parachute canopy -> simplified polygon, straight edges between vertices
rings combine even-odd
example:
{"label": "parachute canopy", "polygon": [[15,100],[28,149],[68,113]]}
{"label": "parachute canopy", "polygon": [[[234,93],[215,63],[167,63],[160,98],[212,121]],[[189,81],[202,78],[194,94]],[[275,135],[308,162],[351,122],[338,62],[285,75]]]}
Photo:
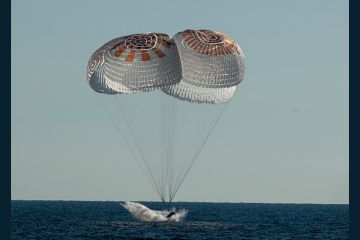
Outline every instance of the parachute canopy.
{"label": "parachute canopy", "polygon": [[177,46],[180,56],[182,72],[182,78],[180,82],[163,88],[164,92],[175,97],[192,102],[201,103],[222,103],[231,99],[235,92],[238,85],[244,76],[244,56],[240,48],[235,42],[225,35],[218,32],[207,30],[187,30],[176,34],[173,38]]}
{"label": "parachute canopy", "polygon": [[87,79],[90,85],[96,92],[109,94],[142,92],[160,89],[166,93],[182,100],[199,103],[221,103],[229,101],[235,93],[237,86],[244,78],[245,58],[239,45],[223,33],[207,30],[186,30],[176,34],[172,39],[165,33],[154,33],[134,34],[114,39],[100,47],[91,57],[88,64]]}
{"label": "parachute canopy", "polygon": [[[99,94],[102,105],[124,141],[143,171],[163,202],[167,200],[171,202],[198,156],[225,109],[226,105],[236,92],[238,84],[244,79],[245,58],[238,44],[224,34],[209,30],[186,30],[176,34],[172,39],[165,33],[152,33],[134,34],[114,39],[100,47],[91,57],[88,63],[87,74],[87,80],[92,89]],[[102,102],[109,99],[106,103]]]}
{"label": "parachute canopy", "polygon": [[110,41],[101,47],[92,55],[88,64],[88,81],[90,85],[96,92],[113,94],[116,93],[130,93],[150,91],[156,89],[179,82],[181,78],[181,65],[177,49],[174,42],[167,34],[159,33],[148,33],[144,34],[135,34],[114,39]]}

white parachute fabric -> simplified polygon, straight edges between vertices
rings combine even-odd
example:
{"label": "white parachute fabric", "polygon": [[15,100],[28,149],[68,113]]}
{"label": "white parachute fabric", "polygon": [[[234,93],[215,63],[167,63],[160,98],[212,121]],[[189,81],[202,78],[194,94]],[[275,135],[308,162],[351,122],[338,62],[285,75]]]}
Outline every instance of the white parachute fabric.
{"label": "white parachute fabric", "polygon": [[180,57],[182,70],[182,78],[180,82],[176,84],[166,86],[162,88],[164,92],[180,99],[196,103],[211,103],[215,104],[222,103],[229,101],[235,93],[237,86],[244,77],[244,71],[245,57],[237,43],[232,40],[224,34],[209,30],[186,30],[177,34],[173,37],[178,49]]}
{"label": "white parachute fabric", "polygon": [[117,93],[131,93],[149,91],[179,82],[181,78],[181,71],[179,55],[175,44],[171,38],[166,34],[160,33],[146,33],[144,34],[135,34],[114,39],[104,45],[95,52],[91,57],[88,64],[88,72],[87,76],[89,84],[95,91],[108,94]]}
{"label": "white parachute fabric", "polygon": [[167,216],[169,215],[170,211],[164,210],[162,211],[153,210],[139,203],[127,201],[121,204],[121,205],[128,210],[135,219],[146,222],[162,222],[166,221],[175,222],[181,222],[186,216],[188,212],[187,210],[183,209],[182,209],[177,212],[175,208],[171,209],[172,212],[175,212],[175,214],[168,218]]}
{"label": "white parachute fabric", "polygon": [[91,88],[95,91],[99,93],[110,94],[116,94],[118,93],[114,91],[109,88],[105,83],[105,81],[103,77],[105,58],[112,46],[123,38],[124,37],[120,37],[112,40],[106,43],[93,53],[88,62],[87,69],[87,80]]}

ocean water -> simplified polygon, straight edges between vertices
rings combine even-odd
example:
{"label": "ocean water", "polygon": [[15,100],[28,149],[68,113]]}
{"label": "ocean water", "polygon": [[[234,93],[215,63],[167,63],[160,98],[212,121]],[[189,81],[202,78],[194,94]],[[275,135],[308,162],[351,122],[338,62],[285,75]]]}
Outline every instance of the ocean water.
{"label": "ocean water", "polygon": [[[265,239],[349,239],[349,205],[294,204],[267,204],[245,203],[203,203],[177,202],[172,205],[178,209],[185,209],[189,212],[183,222],[142,222],[133,218],[131,214],[118,202],[56,201],[12,201],[11,239],[136,239]],[[164,210],[163,204],[156,202],[140,202],[151,209]]]}

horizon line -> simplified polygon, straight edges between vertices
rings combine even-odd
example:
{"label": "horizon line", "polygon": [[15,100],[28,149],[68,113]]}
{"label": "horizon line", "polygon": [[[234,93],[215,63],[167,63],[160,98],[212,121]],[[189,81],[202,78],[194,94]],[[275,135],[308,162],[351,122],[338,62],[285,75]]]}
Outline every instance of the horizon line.
{"label": "horizon line", "polygon": [[[349,203],[325,203],[305,202],[251,202],[231,201],[174,201],[171,203],[229,203],[240,204],[238,203],[245,204],[292,204],[315,205],[349,205]],[[136,202],[151,202],[162,203],[161,201],[149,200],[90,200],[60,199],[11,199],[11,201],[58,201],[79,202],[123,202],[127,201]]]}

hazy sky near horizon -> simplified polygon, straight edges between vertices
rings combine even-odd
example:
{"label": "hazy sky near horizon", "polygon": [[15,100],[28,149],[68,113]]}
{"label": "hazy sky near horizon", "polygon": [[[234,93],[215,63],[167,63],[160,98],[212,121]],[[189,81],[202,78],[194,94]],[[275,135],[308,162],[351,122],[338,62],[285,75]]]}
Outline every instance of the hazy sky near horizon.
{"label": "hazy sky near horizon", "polygon": [[159,200],[118,135],[113,134],[114,129],[86,81],[86,67],[90,55],[105,42],[119,36],[144,32],[163,32],[172,35],[186,29],[211,29],[226,33],[240,45],[246,57],[246,77],[227,109],[178,193],[175,201],[278,202],[307,203],[349,203],[348,118],[349,113],[348,94],[348,68],[349,44],[348,2],[340,0],[328,1],[290,1],[286,0],[260,1],[247,0],[243,1],[98,1],[92,0],[80,1],[13,0],[11,13],[12,23],[12,91],[12,141],[12,199],[89,200]]}

